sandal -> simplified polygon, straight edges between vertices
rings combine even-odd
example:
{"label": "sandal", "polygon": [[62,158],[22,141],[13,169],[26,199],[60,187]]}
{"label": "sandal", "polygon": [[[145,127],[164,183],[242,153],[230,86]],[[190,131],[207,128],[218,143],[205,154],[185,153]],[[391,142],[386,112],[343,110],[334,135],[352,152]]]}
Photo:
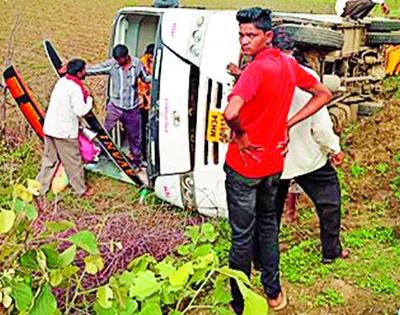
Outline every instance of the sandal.
{"label": "sandal", "polygon": [[333,263],[336,259],[345,259],[349,258],[350,254],[350,250],[348,249],[344,249],[339,256],[338,256],[334,258],[324,258],[320,261],[324,264],[329,264]]}
{"label": "sandal", "polygon": [[288,302],[288,299],[286,293],[282,288],[281,291],[278,297],[281,296],[281,300],[279,304],[272,307],[270,303],[271,299],[268,299],[268,302],[269,308],[275,311],[279,311],[283,309],[287,306]]}

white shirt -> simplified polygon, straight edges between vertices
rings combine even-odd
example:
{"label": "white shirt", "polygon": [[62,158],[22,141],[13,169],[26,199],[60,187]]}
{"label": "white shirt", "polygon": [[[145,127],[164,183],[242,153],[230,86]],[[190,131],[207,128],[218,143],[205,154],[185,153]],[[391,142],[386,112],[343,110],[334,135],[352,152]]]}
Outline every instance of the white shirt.
{"label": "white shirt", "polygon": [[78,137],[79,117],[86,115],[92,107],[93,98],[88,97],[85,104],[82,91],[79,85],[72,81],[65,78],[60,78],[56,84],[51,95],[50,102],[46,115],[43,129],[45,134],[52,137],[64,139],[74,139]]}
{"label": "white shirt", "polygon": [[[336,10],[337,15],[340,16],[343,14],[344,10],[345,7],[347,2],[351,0],[337,0],[335,8]],[[382,4],[386,2],[383,0],[373,0],[371,1],[378,4]]]}
{"label": "white shirt", "polygon": [[[318,169],[325,165],[327,161],[327,153],[330,152],[336,154],[341,151],[339,137],[333,131],[333,125],[329,115],[328,109],[324,106],[315,114],[291,128],[289,135],[290,139],[288,146],[288,152],[285,159],[284,169],[281,178],[284,179],[289,179],[309,173]],[[290,118],[302,108],[311,99],[312,95],[296,87],[291,107],[288,118]],[[319,76],[310,68],[302,67],[317,78]]]}

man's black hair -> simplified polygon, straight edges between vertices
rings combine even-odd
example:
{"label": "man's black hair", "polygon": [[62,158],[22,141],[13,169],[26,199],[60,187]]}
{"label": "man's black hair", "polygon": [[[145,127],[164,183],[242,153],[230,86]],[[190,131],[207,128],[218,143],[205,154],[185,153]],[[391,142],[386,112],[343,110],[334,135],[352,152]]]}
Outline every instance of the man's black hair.
{"label": "man's black hair", "polygon": [[67,73],[73,76],[77,76],[77,74],[85,68],[86,63],[84,60],[80,59],[71,59],[67,64]]}
{"label": "man's black hair", "polygon": [[149,44],[147,45],[145,50],[145,54],[149,54],[154,55],[154,47],[155,47],[154,43]]}
{"label": "man's black hair", "polygon": [[251,8],[248,8],[237,11],[236,18],[239,23],[239,24],[252,23],[254,24],[256,28],[261,30],[265,32],[269,31],[272,29],[272,25],[271,12],[269,9],[263,9],[259,7],[255,7]]}
{"label": "man's black hair", "polygon": [[293,51],[295,48],[295,43],[291,35],[281,26],[276,26],[273,30],[274,35],[272,43],[274,47],[278,48],[283,51]]}
{"label": "man's black hair", "polygon": [[112,54],[113,58],[117,60],[117,59],[125,57],[127,57],[129,53],[128,47],[124,45],[120,44],[117,44],[113,49]]}

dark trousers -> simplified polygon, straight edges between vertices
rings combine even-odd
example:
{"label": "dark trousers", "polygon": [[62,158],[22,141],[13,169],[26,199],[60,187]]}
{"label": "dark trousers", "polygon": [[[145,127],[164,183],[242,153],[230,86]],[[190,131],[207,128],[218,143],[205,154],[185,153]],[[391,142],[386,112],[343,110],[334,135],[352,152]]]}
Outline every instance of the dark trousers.
{"label": "dark trousers", "polygon": [[123,125],[126,134],[132,156],[132,161],[134,165],[140,168],[142,160],[142,147],[141,149],[142,142],[142,138],[141,113],[139,108],[136,108],[128,110],[124,110],[116,106],[112,103],[109,103],[108,102],[104,128],[109,132],[115,125],[119,120]]}
{"label": "dark trousers", "polygon": [[[230,268],[243,271],[249,278],[250,276],[254,242],[255,228],[258,232],[258,242],[264,246],[256,248],[258,252],[263,270],[261,278],[266,295],[270,298],[276,298],[281,291],[279,275],[279,261],[278,230],[276,216],[275,199],[278,188],[280,174],[258,179],[249,179],[241,176],[226,165],[225,164],[224,169],[226,173],[226,187],[228,207],[229,219],[232,231],[232,241],[230,253]],[[231,283],[231,288],[233,300],[232,305],[238,315],[243,311],[243,298],[234,279]]]}
{"label": "dark trousers", "polygon": [[[320,234],[322,246],[322,252],[323,258],[329,259],[333,259],[341,255],[342,249],[340,239],[341,215],[340,209],[341,207],[341,195],[339,181],[335,170],[329,161],[322,167],[312,172],[295,178],[295,180],[302,188],[311,199],[315,205],[320,222]],[[278,223],[279,227],[289,186],[290,180],[281,180],[279,186],[276,201],[276,207]]]}
{"label": "dark trousers", "polygon": [[367,16],[373,9],[375,5],[375,3],[371,0],[351,0],[346,3],[346,5],[344,11],[341,16],[342,17],[349,17],[356,20],[361,19]]}

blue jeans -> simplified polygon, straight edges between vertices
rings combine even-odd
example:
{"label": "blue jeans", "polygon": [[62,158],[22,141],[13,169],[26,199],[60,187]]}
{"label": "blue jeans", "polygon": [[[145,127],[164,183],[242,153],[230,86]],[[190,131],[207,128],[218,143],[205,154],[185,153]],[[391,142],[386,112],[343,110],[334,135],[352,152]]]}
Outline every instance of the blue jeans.
{"label": "blue jeans", "polygon": [[[255,229],[258,231],[258,240],[261,245],[254,249],[258,250],[263,271],[262,272],[261,279],[266,295],[272,299],[277,298],[281,290],[279,271],[279,259],[278,230],[275,205],[275,200],[279,182],[280,174],[270,176],[263,178],[253,179],[245,178],[234,171],[229,166],[225,165],[224,170],[226,174],[226,185],[229,219],[232,231],[232,241],[230,253],[230,268],[242,271],[249,277],[250,277],[253,254]],[[233,300],[231,304],[237,314],[242,314],[244,303],[243,298],[234,279],[231,283],[231,289]]]}

